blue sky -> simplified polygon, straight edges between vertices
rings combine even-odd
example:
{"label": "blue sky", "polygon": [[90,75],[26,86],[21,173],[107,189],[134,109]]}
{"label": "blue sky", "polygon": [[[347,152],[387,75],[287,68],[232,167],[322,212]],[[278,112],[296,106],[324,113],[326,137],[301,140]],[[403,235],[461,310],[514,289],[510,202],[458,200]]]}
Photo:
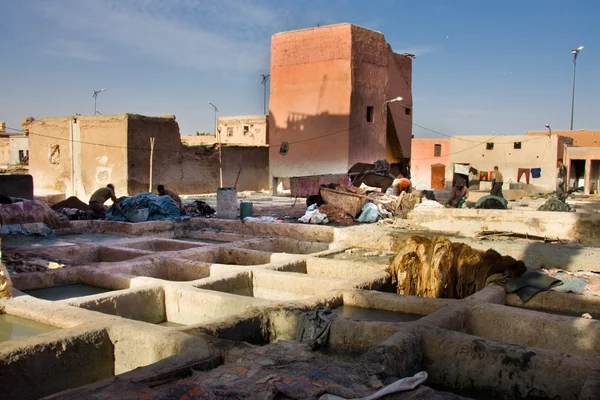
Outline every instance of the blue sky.
{"label": "blue sky", "polygon": [[[108,88],[98,96],[98,111],[104,114],[126,112],[150,115],[176,114],[182,134],[213,130],[213,110],[206,102],[212,101],[223,115],[260,114],[263,108],[263,91],[260,74],[269,72],[270,36],[277,32],[343,22],[349,22],[383,32],[395,51],[416,53],[413,68],[414,123],[447,134],[522,134],[528,130],[542,130],[547,122],[556,130],[569,128],[573,64],[570,51],[582,44],[586,46],[578,57],[575,129],[600,129],[600,30],[598,26],[600,2],[592,0],[449,1],[431,0],[311,1],[219,0],[0,0],[0,120],[6,120],[9,127],[20,128],[20,118],[93,113],[92,89]],[[436,137],[430,132],[414,126],[415,137]]]}

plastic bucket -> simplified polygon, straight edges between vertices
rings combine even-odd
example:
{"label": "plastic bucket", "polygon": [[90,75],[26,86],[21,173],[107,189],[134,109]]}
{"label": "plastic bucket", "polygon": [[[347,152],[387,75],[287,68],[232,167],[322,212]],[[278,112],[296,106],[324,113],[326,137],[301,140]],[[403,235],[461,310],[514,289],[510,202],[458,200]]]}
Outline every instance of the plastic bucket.
{"label": "plastic bucket", "polygon": [[238,216],[238,204],[237,193],[234,188],[221,188],[217,190],[217,217],[223,219],[236,219]]}
{"label": "plastic bucket", "polygon": [[143,222],[147,221],[149,214],[149,209],[147,208],[145,209],[140,209],[128,211],[126,215],[126,219],[130,222],[136,223],[139,222]]}
{"label": "plastic bucket", "polygon": [[253,211],[253,206],[252,202],[241,202],[240,205],[240,219],[243,220],[247,217],[252,217]]}

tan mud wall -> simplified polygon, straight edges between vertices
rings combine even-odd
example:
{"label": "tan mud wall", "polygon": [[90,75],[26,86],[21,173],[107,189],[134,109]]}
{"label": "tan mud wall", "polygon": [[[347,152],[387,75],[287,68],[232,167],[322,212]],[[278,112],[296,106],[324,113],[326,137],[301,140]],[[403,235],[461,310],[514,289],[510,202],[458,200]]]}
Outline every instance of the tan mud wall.
{"label": "tan mud wall", "polygon": [[[126,195],[127,167],[125,163],[127,155],[127,122],[125,113],[119,115],[51,117],[25,123],[22,128],[29,129],[30,171],[34,179],[34,189],[37,194],[41,192],[56,191],[70,195],[76,194],[85,203],[96,189],[110,183],[115,184],[117,196]],[[60,156],[53,163],[49,160],[50,150],[53,145],[59,145]],[[74,160],[71,154],[75,154]]]}
{"label": "tan mud wall", "polygon": [[[319,28],[280,33],[272,36],[271,57],[271,88],[269,108],[270,163],[271,173],[273,177],[291,177],[345,172],[348,167],[350,98],[352,91],[351,61],[352,53],[351,27],[348,23]],[[289,142],[289,151],[287,155],[280,155],[280,146],[282,142]]]}
{"label": "tan mud wall", "polygon": [[8,137],[2,137],[4,138],[0,138],[0,165],[5,165],[10,163],[10,138]]}
{"label": "tan mud wall", "polygon": [[[214,193],[219,186],[219,165],[217,152],[197,147],[182,146],[178,125],[174,116],[153,117],[125,114],[118,115],[52,117],[24,123],[24,128],[30,131],[30,171],[34,179],[34,187],[36,194],[43,192],[58,192],[75,195],[86,203],[95,190],[110,183],[115,184],[117,197],[149,191],[150,151],[150,138],[155,137],[153,164],[153,193],[159,183],[182,194]],[[252,190],[269,189],[268,147],[224,147],[223,152],[223,182],[225,186],[233,186],[239,171],[238,190]],[[57,145],[60,155],[51,162],[49,156],[52,145]]]}

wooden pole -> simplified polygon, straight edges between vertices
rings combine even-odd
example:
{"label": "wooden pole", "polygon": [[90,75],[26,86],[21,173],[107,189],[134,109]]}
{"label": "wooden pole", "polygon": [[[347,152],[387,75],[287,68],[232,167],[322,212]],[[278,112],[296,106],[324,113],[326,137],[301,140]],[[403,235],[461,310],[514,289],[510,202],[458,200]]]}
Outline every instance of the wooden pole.
{"label": "wooden pole", "polygon": [[150,141],[150,162],[149,181],[149,192],[152,193],[153,179],[153,158],[154,146],[155,138],[151,136]]}

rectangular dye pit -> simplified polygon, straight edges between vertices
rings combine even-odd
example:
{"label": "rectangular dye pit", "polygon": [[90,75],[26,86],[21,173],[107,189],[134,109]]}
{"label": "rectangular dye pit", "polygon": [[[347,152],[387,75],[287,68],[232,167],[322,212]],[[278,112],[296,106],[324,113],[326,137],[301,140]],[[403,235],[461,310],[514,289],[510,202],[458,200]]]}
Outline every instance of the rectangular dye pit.
{"label": "rectangular dye pit", "polygon": [[144,260],[143,262],[132,265],[118,268],[118,272],[132,275],[150,277],[158,279],[173,281],[189,281],[207,278],[211,275],[211,264],[183,259],[173,258],[162,258],[150,260]]}
{"label": "rectangular dye pit", "polygon": [[219,240],[207,239],[188,238],[184,237],[176,237],[175,240],[178,240],[187,242],[203,244],[210,245],[218,245],[227,243],[231,243],[228,241]]}
{"label": "rectangular dye pit", "polygon": [[322,276],[326,277],[348,279],[371,276],[387,269],[387,265],[367,264],[363,264],[355,262],[347,262],[316,257],[309,257],[304,260],[297,262],[293,262],[277,267],[279,271],[293,272],[315,276]]}
{"label": "rectangular dye pit", "polygon": [[128,236],[111,234],[91,233],[69,233],[67,234],[60,234],[59,237],[63,240],[80,244],[95,244],[129,239],[132,237]]}
{"label": "rectangular dye pit", "polygon": [[0,386],[2,390],[1,399],[6,400],[39,399],[65,390],[78,387],[95,382],[151,364],[178,353],[186,346],[199,352],[199,358],[208,357],[208,349],[203,339],[182,334],[175,330],[132,322],[127,322],[107,329],[86,327],[50,332],[34,342],[32,337],[26,344],[17,341],[5,342],[0,347]]}
{"label": "rectangular dye pit", "polygon": [[187,231],[181,236],[175,238],[175,239],[189,241],[207,241],[210,243],[219,244],[232,242],[237,241],[241,241],[251,239],[255,239],[255,236],[251,235],[247,235],[227,232],[207,231]]}
{"label": "rectangular dye pit", "polygon": [[228,248],[222,247],[206,251],[199,251],[195,253],[182,254],[180,257],[181,258],[213,264],[238,265],[242,266],[261,265],[271,263],[271,253],[260,252],[258,251],[235,248]]}
{"label": "rectangular dye pit", "polygon": [[203,323],[212,320],[239,314],[252,307],[263,306],[269,303],[258,299],[250,299],[246,297],[191,288],[152,287],[140,289],[140,288],[124,290],[103,296],[72,301],[68,304],[89,310],[147,323],[173,327],[177,326]]}
{"label": "rectangular dye pit", "polygon": [[[206,333],[219,338],[235,341],[243,341],[256,345],[263,345],[276,342],[281,340],[294,341],[296,337],[297,325],[300,317],[303,312],[312,310],[323,303],[319,302],[306,306],[275,307],[263,308],[263,312],[250,313],[218,321],[210,322],[199,327],[189,327],[181,330],[191,334]],[[394,323],[378,321],[359,321],[341,318],[335,318],[330,327],[329,339],[327,345],[319,350],[326,353],[347,357],[351,361],[361,353],[375,346],[388,338],[398,331],[398,326]]]}
{"label": "rectangular dye pit", "polygon": [[517,294],[507,294],[505,300],[506,305],[530,310],[560,315],[576,317],[581,317],[582,314],[587,313],[591,314],[593,317],[600,316],[600,298],[593,296],[585,296],[568,293],[562,293],[554,291],[548,291],[537,294],[526,303],[521,301]]}
{"label": "rectangular dye pit", "polygon": [[67,234],[54,234],[46,236],[39,236],[35,235],[31,236],[23,235],[2,235],[2,248],[8,249],[11,248],[17,248],[21,249],[30,248],[34,249],[40,247],[54,247],[71,246],[79,244],[96,244],[105,242],[116,241],[131,238],[126,236],[94,233],[69,233]]}
{"label": "rectangular dye pit", "polygon": [[330,290],[340,289],[347,286],[346,281],[332,280],[320,277],[312,277],[301,274],[275,271],[260,271],[246,272],[226,277],[221,277],[209,279],[195,285],[195,287],[203,289],[211,290],[243,296],[251,297],[268,300],[284,301],[305,299],[320,295]]}
{"label": "rectangular dye pit", "polygon": [[321,252],[329,249],[329,245],[326,243],[280,238],[276,238],[272,239],[269,239],[257,241],[253,241],[246,243],[241,247],[249,249],[269,252],[274,253],[305,254],[311,254]]}
{"label": "rectangular dye pit", "polygon": [[471,309],[468,319],[466,333],[473,335],[517,345],[533,347],[557,352],[590,357],[600,355],[600,337],[596,334],[600,329],[600,321],[592,319],[554,315],[549,313],[533,311],[494,304],[477,305]]}
{"label": "rectangular dye pit", "polygon": [[139,241],[134,242],[118,244],[118,247],[121,247],[146,251],[159,252],[177,251],[190,249],[193,248],[202,247],[201,244],[190,243],[181,241],[162,239],[155,239],[151,240]]}
{"label": "rectangular dye pit", "polygon": [[49,260],[55,261],[69,265],[82,265],[106,262],[118,262],[132,259],[154,253],[146,251],[111,247],[99,246],[64,246],[66,247],[43,249],[33,252],[30,254]]}
{"label": "rectangular dye pit", "polygon": [[343,293],[341,305],[332,310],[343,318],[364,321],[399,322],[411,322],[419,320],[441,309],[451,302],[451,300],[441,299],[424,298],[412,296],[404,296],[367,290],[356,290]]}
{"label": "rectangular dye pit", "polygon": [[395,257],[397,253],[388,251],[353,248],[340,252],[336,252],[321,256],[322,258],[331,260],[350,261],[374,264],[389,266]]}
{"label": "rectangular dye pit", "polygon": [[29,295],[38,298],[51,301],[57,301],[93,295],[101,294],[109,292],[113,290],[84,284],[69,284],[65,285],[61,285],[43,288],[26,290],[23,292]]}
{"label": "rectangular dye pit", "polygon": [[332,311],[342,318],[363,321],[399,322],[410,322],[418,320],[422,318],[422,315],[415,314],[374,309],[343,305],[343,306],[333,309]]}
{"label": "rectangular dye pit", "polygon": [[0,314],[0,342],[4,342],[12,340],[16,340],[38,335],[44,333],[58,330],[59,328],[32,320],[8,314]]}
{"label": "rectangular dye pit", "polygon": [[1,235],[1,245],[2,249],[18,249],[42,247],[51,247],[72,246],[76,243],[69,242],[59,235],[50,235],[45,237],[41,236],[29,236],[18,234],[13,234],[9,235]]}

